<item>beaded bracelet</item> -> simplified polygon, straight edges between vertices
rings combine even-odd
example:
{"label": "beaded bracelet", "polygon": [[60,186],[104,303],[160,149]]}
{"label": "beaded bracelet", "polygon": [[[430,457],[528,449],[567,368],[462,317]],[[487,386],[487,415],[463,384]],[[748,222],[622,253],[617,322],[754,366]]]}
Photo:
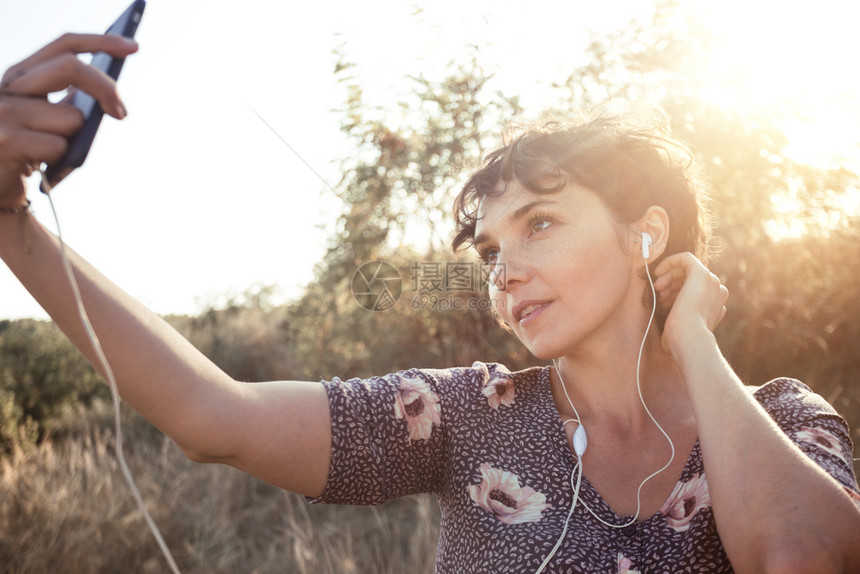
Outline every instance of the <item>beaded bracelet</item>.
{"label": "beaded bracelet", "polygon": [[20,213],[24,213],[28,212],[31,204],[31,202],[28,198],[26,205],[15,208],[8,208],[0,207],[0,213],[12,214],[12,215]]}

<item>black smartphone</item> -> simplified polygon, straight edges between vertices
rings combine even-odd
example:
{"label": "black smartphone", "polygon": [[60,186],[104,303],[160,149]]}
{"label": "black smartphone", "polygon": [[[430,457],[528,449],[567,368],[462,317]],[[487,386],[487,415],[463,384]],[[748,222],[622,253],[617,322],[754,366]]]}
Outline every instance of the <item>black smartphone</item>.
{"label": "black smartphone", "polygon": [[[72,97],[71,104],[80,109],[84,116],[84,123],[80,130],[70,137],[67,151],[57,163],[47,166],[40,189],[45,193],[55,186],[76,168],[82,165],[87,156],[103,116],[103,110],[95,99],[82,91],[76,91]],[[115,34],[133,38],[138,26],[146,4],[145,0],[134,0],[125,12],[112,24],[105,34]],[[115,58],[103,52],[93,54],[91,64],[117,81],[124,63],[124,58]]]}

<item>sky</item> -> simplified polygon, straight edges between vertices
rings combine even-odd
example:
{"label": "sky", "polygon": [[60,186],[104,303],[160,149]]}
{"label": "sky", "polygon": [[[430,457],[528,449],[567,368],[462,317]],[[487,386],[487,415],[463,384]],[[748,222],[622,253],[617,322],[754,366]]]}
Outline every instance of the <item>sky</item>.
{"label": "sky", "polygon": [[[359,3],[342,0],[295,3],[271,0],[150,0],[137,35],[141,51],[128,59],[118,85],[130,114],[122,123],[106,117],[85,164],[53,192],[66,242],[131,294],[160,314],[194,313],[260,286],[275,285],[284,300],[298,295],[323,254],[339,205],[328,187],[340,180],[338,161],[351,153],[339,131],[339,115],[345,93],[334,77],[335,49],[342,49],[354,64],[369,98],[382,105],[395,102],[409,89],[410,74],[442,78],[448,61],[470,57],[473,44],[482,44],[481,58],[502,91],[521,94],[528,111],[538,114],[550,82],[567,77],[565,71],[582,64],[591,34],[612,31],[635,19],[650,19],[654,6],[645,0],[586,2],[476,0],[472,2],[377,0]],[[856,154],[860,122],[859,87],[840,53],[860,53],[851,24],[857,21],[848,2],[825,0],[796,13],[776,3],[729,0],[719,3],[691,0],[689,5],[731,38],[717,66],[743,66],[760,86],[751,88],[765,106],[770,99],[789,96],[800,99],[809,116],[792,127],[797,151],[822,162]],[[125,9],[128,0],[4,0],[0,6],[0,64],[3,70],[65,31],[102,32]],[[0,266],[0,318],[47,317],[4,266]],[[53,230],[51,210],[32,179],[30,190],[35,215]]]}

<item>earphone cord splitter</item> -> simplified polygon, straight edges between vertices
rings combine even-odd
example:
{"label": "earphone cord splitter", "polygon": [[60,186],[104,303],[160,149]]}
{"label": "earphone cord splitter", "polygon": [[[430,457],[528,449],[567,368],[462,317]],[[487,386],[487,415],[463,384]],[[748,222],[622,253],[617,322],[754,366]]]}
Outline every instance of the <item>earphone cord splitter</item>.
{"label": "earphone cord splitter", "polygon": [[51,194],[51,187],[43,170],[41,171],[43,191],[48,198],[54,219],[60,246],[61,260],[75,300],[79,318],[89,341],[97,357],[111,392],[113,404],[116,439],[116,455],[123,475],[131,491],[137,505],[165,558],[174,574],[181,573],[159,529],[147,508],[126,461],[123,449],[123,439],[120,404],[120,398],[116,381],[112,370],[86,311],[75,275],[68,257],[66,245],[63,239],[58,215]]}
{"label": "earphone cord splitter", "polygon": [[[646,258],[645,268],[652,296],[652,309],[640,347],[637,360],[636,373],[636,385],[641,404],[649,417],[666,439],[670,447],[671,453],[669,460],[665,465],[644,479],[637,488],[636,503],[637,509],[630,521],[620,525],[607,522],[601,518],[582,499],[581,504],[596,520],[609,527],[618,529],[625,528],[635,523],[641,510],[641,490],[647,482],[667,469],[674,462],[675,452],[675,446],[668,434],[658,422],[646,404],[642,392],[640,374],[643,351],[655,316],[657,303],[656,291]],[[560,547],[566,535],[570,521],[579,498],[582,476],[582,459],[585,449],[577,455],[578,459],[571,474],[571,486],[574,490],[573,500],[560,537],[535,574],[540,574]],[[559,377],[565,396],[576,417],[562,421],[564,426],[571,422],[575,422],[582,427],[581,420],[577,410],[569,394],[557,361],[553,358],[553,364]],[[578,476],[574,487],[574,475]]]}

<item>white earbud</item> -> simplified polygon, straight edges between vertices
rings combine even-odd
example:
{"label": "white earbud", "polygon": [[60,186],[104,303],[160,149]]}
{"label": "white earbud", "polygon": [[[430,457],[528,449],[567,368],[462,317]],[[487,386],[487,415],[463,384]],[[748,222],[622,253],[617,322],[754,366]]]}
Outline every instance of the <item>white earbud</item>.
{"label": "white earbud", "polygon": [[574,432],[572,441],[574,449],[574,451],[579,459],[581,459],[587,448],[587,435],[585,431],[585,427],[580,423],[576,430]]}
{"label": "white earbud", "polygon": [[641,232],[642,244],[642,255],[645,260],[650,259],[650,246],[652,242],[652,239],[649,233],[645,232]]}

